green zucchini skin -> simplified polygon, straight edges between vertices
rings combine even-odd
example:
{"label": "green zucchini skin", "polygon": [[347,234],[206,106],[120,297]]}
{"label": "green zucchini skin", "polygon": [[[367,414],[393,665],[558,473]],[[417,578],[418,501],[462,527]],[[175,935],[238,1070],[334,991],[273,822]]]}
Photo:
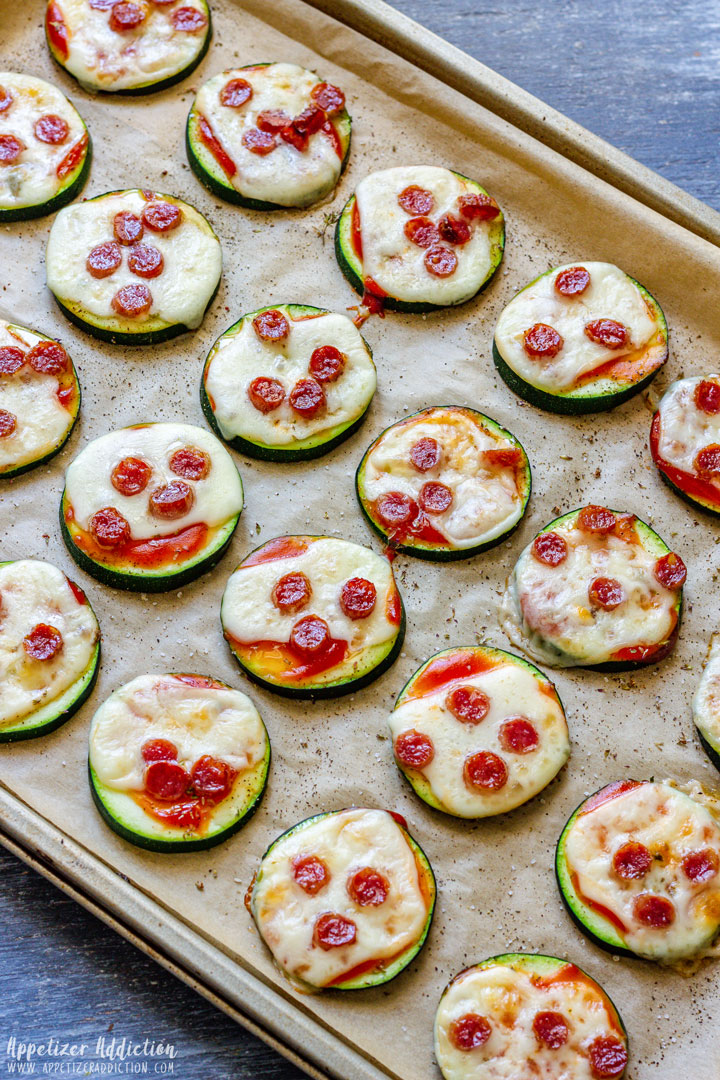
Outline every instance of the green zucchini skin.
{"label": "green zucchini skin", "polygon": [[71,174],[66,183],[51,199],[45,202],[24,207],[17,207],[0,209],[0,224],[30,220],[49,215],[54,213],[72,201],[82,190],[89,176],[93,153],[92,140],[89,133],[85,127],[88,138],[86,150],[83,160],[78,168]]}
{"label": "green zucchini skin", "polygon": [[720,517],[720,507],[714,506],[687,493],[673,482],[660,467],[656,465],[657,471],[662,482],[677,496],[686,504],[694,509],[699,511],[708,516],[716,519]]}
{"label": "green zucchini skin", "polygon": [[720,748],[714,746],[696,725],[697,734],[700,742],[709,759],[718,771],[720,771]]}
{"label": "green zucchini skin", "polygon": [[[398,825],[415,856],[422,866],[432,890],[432,897],[425,925],[421,937],[412,945],[388,968],[374,974],[372,972],[347,982],[334,984],[330,989],[335,990],[359,990],[388,983],[394,979],[408,966],[421,950],[429,933],[435,910],[437,891],[437,884],[433,869],[427,856],[405,827],[398,822]],[[320,813],[307,818],[281,833],[268,847],[262,857],[258,877],[260,876],[263,862],[279,841],[312,824],[341,811],[333,811]],[[249,909],[254,918],[251,897]]]}
{"label": "green zucchini skin", "polygon": [[30,723],[21,723],[12,727],[0,728],[0,744],[8,744],[36,738],[51,733],[70,720],[90,696],[94,689],[99,671],[101,650],[101,643],[99,638],[90,663],[85,673],[77,681],[79,695],[65,708],[48,720],[34,726]]}

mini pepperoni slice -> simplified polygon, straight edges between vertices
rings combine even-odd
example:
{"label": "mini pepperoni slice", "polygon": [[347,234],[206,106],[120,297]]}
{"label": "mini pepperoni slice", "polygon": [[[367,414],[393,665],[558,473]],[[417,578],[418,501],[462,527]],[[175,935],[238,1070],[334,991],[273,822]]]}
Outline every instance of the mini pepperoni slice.
{"label": "mini pepperoni slice", "polygon": [[710,380],[703,380],[695,386],[694,399],[697,408],[709,415],[715,415],[720,413],[720,384]]}
{"label": "mini pepperoni slice", "polygon": [[0,375],[8,375],[16,373],[22,367],[25,362],[25,354],[20,348],[12,346],[0,347]]}
{"label": "mini pepperoni slice", "polygon": [[292,125],[295,130],[305,135],[309,136],[319,131],[326,121],[326,116],[324,110],[314,103],[305,109],[293,119]]}
{"label": "mini pepperoni slice", "polygon": [[287,318],[279,311],[275,309],[270,309],[261,312],[253,318],[252,325],[258,337],[263,341],[278,342],[285,340],[291,331]]}
{"label": "mini pepperoni slice", "polygon": [[252,85],[246,80],[242,78],[236,78],[227,82],[220,92],[219,96],[221,105],[232,108],[239,108],[252,98],[253,92]]}
{"label": "mini pepperoni slice", "polygon": [[390,882],[382,873],[369,867],[363,867],[350,876],[347,883],[347,891],[352,900],[360,906],[380,906],[386,901],[390,890]]}
{"label": "mini pepperoni slice", "polygon": [[595,504],[591,504],[581,509],[577,518],[577,527],[582,531],[594,534],[604,535],[613,531],[617,523],[615,514],[606,508]]}
{"label": "mini pepperoni slice", "polygon": [[612,611],[622,604],[625,598],[625,593],[621,583],[615,579],[604,577],[598,577],[592,581],[588,589],[588,598],[593,605],[607,611]]}
{"label": "mini pepperoni slice", "polygon": [[12,103],[13,99],[13,95],[6,87],[0,86],[0,112],[6,111]]}
{"label": "mini pepperoni slice", "polygon": [[451,249],[441,246],[432,248],[425,253],[424,262],[427,271],[437,277],[443,278],[451,276],[457,268],[458,262],[457,256]]}
{"label": "mini pepperoni slice", "polygon": [[564,339],[555,328],[544,323],[536,323],[525,331],[523,337],[523,346],[526,353],[532,357],[555,358],[564,346]]}
{"label": "mini pepperoni slice", "polygon": [[192,7],[186,6],[175,9],[172,13],[171,17],[174,29],[178,31],[191,33],[199,31],[207,26],[207,17],[204,12]]}
{"label": "mini pepperoni slice", "polygon": [[310,95],[313,100],[326,114],[331,115],[339,112],[345,107],[345,96],[342,90],[330,83],[323,82],[315,85],[311,90]]}
{"label": "mini pepperoni slice", "polygon": [[522,755],[533,752],[539,746],[539,735],[533,723],[528,719],[522,716],[514,716],[504,721],[498,732],[499,741],[502,748],[508,752]]}
{"label": "mini pepperoni slice", "polygon": [[282,129],[280,133],[281,138],[286,142],[295,147],[298,151],[303,152],[307,147],[309,140],[309,135],[305,132],[298,129],[292,121],[289,125]]}
{"label": "mini pepperoni slice", "polygon": [[142,212],[142,220],[145,226],[153,231],[163,233],[169,232],[179,226],[183,217],[182,210],[176,205],[165,202],[150,202],[145,205]]}
{"label": "mini pepperoni slice", "polygon": [[281,382],[274,378],[258,376],[248,385],[248,396],[254,407],[264,414],[268,413],[279,407],[285,397],[285,391]]}
{"label": "mini pepperoni slice", "polygon": [[483,193],[475,192],[460,196],[458,200],[458,206],[461,214],[469,220],[494,220],[500,213],[500,207],[493,198]]}
{"label": "mini pepperoni slice", "polygon": [[346,356],[333,345],[319,347],[313,350],[308,367],[309,372],[319,383],[330,383],[335,381],[342,375],[346,361]]}
{"label": "mini pepperoni slice", "polygon": [[25,144],[18,138],[11,134],[0,134],[0,165],[11,165],[15,163],[25,148]]}
{"label": "mini pepperoni slice", "polygon": [[319,947],[325,951],[354,944],[358,932],[354,922],[342,915],[328,912],[321,915],[316,921],[313,932],[313,944]]}
{"label": "mini pepperoni slice", "polygon": [[684,873],[689,880],[695,883],[704,883],[716,876],[720,867],[720,858],[716,850],[708,848],[702,850],[691,852],[684,856],[681,864]]}
{"label": "mini pepperoni slice", "polygon": [[460,218],[450,214],[445,214],[439,219],[438,226],[438,230],[441,237],[449,243],[457,245],[462,245],[470,241],[471,231],[467,223]]}
{"label": "mini pepperoni slice", "polygon": [[46,144],[57,145],[61,144],[66,140],[69,133],[69,127],[66,121],[61,117],[55,114],[47,114],[42,116],[35,122],[33,130],[36,139]]}
{"label": "mini pepperoni slice", "polygon": [[133,496],[143,491],[146,487],[152,473],[151,467],[143,460],[136,457],[129,456],[122,459],[113,469],[111,475],[111,483],[118,492],[126,496]]}
{"label": "mini pepperoni slice", "polygon": [[410,497],[401,492],[391,491],[380,497],[376,505],[376,512],[383,523],[392,528],[396,528],[410,522],[414,515],[414,505]]}
{"label": "mini pepperoni slice", "polygon": [[720,445],[716,444],[710,444],[699,451],[695,457],[694,462],[694,469],[703,478],[709,480],[714,478],[720,475]]}
{"label": "mini pepperoni slice", "polygon": [[113,232],[116,240],[124,246],[131,246],[138,242],[142,237],[144,230],[143,222],[138,216],[129,211],[119,211],[115,216],[113,222]]}
{"label": "mini pepperoni slice", "polygon": [[144,761],[148,763],[155,761],[167,761],[176,760],[178,756],[178,751],[176,745],[169,740],[161,738],[146,740],[141,747],[141,755]]}
{"label": "mini pepperoni slice", "polygon": [[547,532],[537,535],[532,544],[531,551],[534,558],[543,564],[553,567],[560,565],[567,558],[568,550],[566,541],[560,534],[553,532]]}
{"label": "mini pepperoni slice", "polygon": [[261,156],[265,156],[274,150],[277,145],[277,140],[273,133],[257,128],[250,128],[242,135],[242,144],[251,152]]}
{"label": "mini pepperoni slice", "polygon": [[434,198],[431,192],[417,185],[410,185],[398,194],[398,202],[402,209],[410,215],[426,215],[430,213],[434,206]]}
{"label": "mini pepperoni slice", "polygon": [[405,223],[404,228],[404,234],[406,238],[417,246],[423,248],[429,248],[438,243],[439,237],[437,226],[427,217],[420,216],[412,218]]}
{"label": "mini pepperoni slice", "polygon": [[471,1051],[484,1045],[490,1037],[492,1030],[490,1023],[484,1016],[474,1013],[468,1013],[450,1022],[448,1029],[448,1038],[455,1048],[462,1051]]}
{"label": "mini pepperoni slice", "polygon": [[130,0],[119,0],[111,7],[109,22],[110,28],[114,31],[120,33],[135,29],[144,21],[146,13],[144,9]]}
{"label": "mini pepperoni slice", "polygon": [[622,324],[610,319],[599,319],[586,324],[584,328],[585,335],[592,341],[611,350],[621,348],[629,344],[629,333],[626,327]]}
{"label": "mini pepperoni slice", "polygon": [[426,472],[437,466],[440,460],[440,449],[436,440],[431,437],[423,437],[413,444],[410,450],[410,459],[414,467],[421,472]]}
{"label": "mini pepperoni slice", "polygon": [[538,1040],[550,1049],[558,1049],[567,1042],[569,1035],[569,1027],[565,1018],[561,1013],[550,1010],[538,1012],[533,1019],[533,1031]]}
{"label": "mini pepperoni slice", "polygon": [[69,357],[64,347],[57,342],[51,341],[40,341],[29,350],[25,358],[28,364],[38,373],[53,375],[57,375],[67,370],[69,363]]}
{"label": "mini pepperoni slice", "polygon": [[135,318],[148,313],[152,307],[153,299],[149,289],[143,284],[128,284],[119,289],[117,293],[111,298],[111,308],[121,317]]}
{"label": "mini pepperoni slice", "polygon": [[260,112],[257,116],[255,121],[257,128],[261,131],[276,134],[291,123],[292,119],[283,109],[268,109]]}
{"label": "mini pepperoni slice", "polygon": [[169,467],[173,473],[187,480],[199,481],[206,478],[210,472],[211,464],[210,456],[204,451],[195,447],[185,447],[174,451],[170,458]]}
{"label": "mini pepperoni slice", "polygon": [[173,480],[167,484],[154,490],[151,494],[149,500],[149,509],[154,516],[164,519],[172,519],[179,518],[188,513],[194,502],[194,494],[192,488],[182,480]]}
{"label": "mini pepperoni slice", "polygon": [[434,746],[431,739],[426,735],[413,729],[411,729],[400,734],[395,741],[394,748],[395,757],[400,764],[408,768],[421,769],[429,765],[434,757]]}
{"label": "mini pepperoni slice", "polygon": [[163,801],[175,801],[181,798],[186,792],[189,782],[189,776],[185,769],[176,761],[168,760],[156,760],[149,763],[145,771],[145,790],[156,799]]}
{"label": "mini pepperoni slice", "polygon": [[621,1076],[627,1066],[628,1058],[626,1047],[616,1036],[597,1036],[588,1047],[588,1055],[593,1075],[596,1080],[612,1080]]}
{"label": "mini pepperoni slice", "polygon": [[9,411],[4,409],[0,409],[0,438],[6,438],[13,434],[17,426],[17,417]]}
{"label": "mini pepperoni slice", "polygon": [[23,639],[23,648],[26,654],[32,659],[44,662],[54,659],[59,654],[63,647],[63,639],[61,633],[53,626],[43,623],[38,623]]}
{"label": "mini pepperoni slice", "polygon": [[649,850],[644,844],[634,841],[628,841],[617,849],[613,855],[612,860],[613,870],[617,876],[625,880],[638,880],[646,876],[653,864],[653,859]]}
{"label": "mini pepperoni slice", "polygon": [[555,278],[554,286],[556,291],[561,295],[567,297],[573,297],[581,295],[589,287],[591,279],[590,274],[587,269],[581,266],[563,269]]}
{"label": "mini pepperoni slice", "polygon": [[309,895],[315,895],[329,883],[330,873],[324,860],[318,856],[310,855],[308,856],[295,856],[291,862],[293,876],[298,885]]}
{"label": "mini pepperoni slice", "polygon": [[162,253],[156,248],[150,245],[136,244],[130,251],[128,259],[128,267],[131,272],[142,278],[154,278],[160,275],[164,266],[164,259]]}
{"label": "mini pepperoni slice", "polygon": [[301,416],[307,419],[314,417],[326,404],[325,392],[319,382],[313,378],[301,378],[295,385],[290,393],[288,400],[290,407]]}
{"label": "mini pepperoni slice", "polygon": [[308,603],[312,595],[312,590],[310,582],[306,575],[301,572],[293,572],[282,576],[276,583],[272,591],[271,596],[274,606],[284,614],[295,614],[304,608]]}
{"label": "mini pepperoni slice", "polygon": [[86,267],[89,273],[96,279],[103,279],[113,274],[120,267],[122,260],[121,249],[115,241],[106,241],[93,248],[89,253],[86,259]]}
{"label": "mini pepperoni slice", "polygon": [[217,804],[227,798],[231,792],[237,774],[227,762],[205,754],[193,763],[190,772],[190,780],[195,793],[200,799],[207,803]]}
{"label": "mini pepperoni slice", "polygon": [[312,657],[322,652],[327,646],[331,639],[329,627],[325,620],[315,615],[309,615],[304,617],[293,626],[290,636],[290,645],[302,655]]}
{"label": "mini pepperoni slice", "polygon": [[377,591],[372,581],[359,577],[353,577],[343,584],[340,597],[340,606],[344,614],[352,620],[366,619],[373,611],[376,605]]}
{"label": "mini pepperoni slice", "polygon": [[670,591],[682,587],[687,577],[687,571],[685,565],[679,556],[671,552],[658,559],[655,566],[655,577],[662,586]]}
{"label": "mini pepperoni slice", "polygon": [[477,726],[487,715],[490,708],[490,700],[486,694],[478,688],[473,686],[459,686],[452,690],[445,698],[445,706],[459,722]]}
{"label": "mini pepperoni slice", "polygon": [[636,919],[644,925],[657,929],[663,929],[669,927],[675,920],[675,908],[671,900],[666,897],[647,893],[642,893],[635,897],[633,904],[633,911]]}
{"label": "mini pepperoni slice", "polygon": [[466,758],[463,768],[463,774],[466,784],[471,788],[483,791],[496,791],[504,787],[507,782],[508,776],[507,768],[502,758],[490,751],[480,751]]}
{"label": "mini pepperoni slice", "polygon": [[89,523],[90,532],[99,546],[109,548],[116,548],[130,539],[130,527],[126,519],[112,506],[98,510],[92,517]]}
{"label": "mini pepperoni slice", "polygon": [[440,482],[432,481],[425,483],[421,488],[418,497],[418,503],[422,509],[431,514],[441,514],[447,511],[453,502],[453,492],[448,486]]}

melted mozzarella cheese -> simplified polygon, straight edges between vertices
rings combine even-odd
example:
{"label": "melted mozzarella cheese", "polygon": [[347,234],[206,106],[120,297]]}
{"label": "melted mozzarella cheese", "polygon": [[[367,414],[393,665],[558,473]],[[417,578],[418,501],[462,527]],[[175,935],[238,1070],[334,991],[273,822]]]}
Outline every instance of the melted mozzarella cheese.
{"label": "melted mozzarella cheese", "polygon": [[[521,554],[511,575],[501,608],[502,624],[510,639],[533,657],[553,667],[606,663],[618,650],[640,645],[652,646],[666,641],[674,626],[677,592],[666,589],[655,578],[654,569],[658,557],[638,543],[629,543],[614,535],[602,536],[582,532],[569,521],[552,530],[564,538],[568,547],[568,556],[557,568],[541,563],[532,555],[532,545],[528,545]],[[612,578],[621,584],[625,598],[617,608],[608,611],[593,605],[588,596],[589,585],[598,577]]]}
{"label": "melted mozzarella cheese", "polygon": [[720,635],[716,634],[713,638],[710,654],[702,676],[693,699],[693,717],[696,725],[707,739],[716,747],[720,746]]}
{"label": "melted mozzarella cheese", "polygon": [[[432,526],[445,537],[453,547],[461,549],[489,541],[511,529],[523,514],[523,500],[518,491],[514,469],[488,464],[482,455],[484,450],[514,448],[515,443],[492,432],[464,410],[450,407],[430,409],[419,417],[400,422],[384,433],[367,457],[364,474],[364,497],[371,503],[389,491],[400,491],[416,500],[423,484],[429,481],[440,481],[454,493],[451,505],[445,513],[428,515]],[[441,451],[440,464],[426,472],[419,472],[412,464],[409,451],[417,441],[427,437],[436,439]]]}
{"label": "melted mozzarella cheese", "polygon": [[161,320],[169,325],[182,325],[192,329],[199,326],[208,303],[218,283],[222,268],[222,255],[219,242],[207,221],[197,210],[179,199],[158,195],[157,201],[169,201],[182,209],[183,221],[167,233],[156,232],[146,228],[141,243],[157,248],[162,254],[165,266],[159,276],[145,280],[132,273],[128,265],[129,248],[122,248],[122,264],[109,276],[97,279],[89,273],[85,263],[90,251],[99,244],[113,240],[113,219],[119,211],[130,211],[139,217],[148,201],[139,190],[111,194],[66,207],[56,217],[50,232],[46,255],[47,285],[62,303],[79,305],[84,312],[104,318],[118,318],[111,306],[112,297],[125,285],[144,283],[149,289],[154,301],[148,315],[126,320],[141,331],[146,320]]}
{"label": "melted mozzarella cheese", "polygon": [[[659,403],[660,427],[658,450],[660,457],[668,463],[691,474],[695,473],[694,461],[698,451],[710,445],[720,444],[720,414],[708,414],[697,407],[694,400],[694,393],[698,384],[705,380],[720,381],[720,375],[711,374],[707,376],[696,376],[675,381],[670,386]],[[716,476],[709,481],[718,485]]]}
{"label": "melted mozzarella cheese", "polygon": [[[0,408],[16,416],[16,428],[10,436],[0,437],[0,471],[18,467],[36,460],[48,453],[62,441],[76,416],[62,405],[56,396],[60,384],[55,376],[36,372],[26,363],[19,371],[11,375],[0,375]],[[17,326],[0,319],[0,348],[10,346],[26,351],[44,338],[22,327]]]}
{"label": "melted mozzarella cheese", "polygon": [[[427,696],[402,701],[390,715],[389,722],[393,743],[401,733],[414,729],[430,737],[434,748],[434,759],[421,771],[436,798],[447,811],[461,817],[475,818],[508,811],[530,799],[547,785],[569,757],[570,749],[566,722],[562,708],[555,697],[543,692],[540,684],[530,670],[522,664],[506,663],[475,676],[453,680]],[[479,751],[491,751],[501,757],[508,769],[508,781],[501,790],[482,792],[469,789],[463,778],[464,759]],[[478,687],[490,700],[489,712],[479,725],[459,722],[444,704],[451,689],[460,685]],[[539,736],[538,749],[524,754],[508,753],[499,742],[499,730],[503,722],[513,716],[522,716],[532,722]]]}
{"label": "melted mozzarella cheese", "polygon": [[[92,516],[102,508],[115,507],[129,523],[132,539],[144,539],[174,534],[196,523],[203,523],[210,527],[220,526],[239,513],[243,505],[242,483],[232,458],[216,437],[206,430],[193,425],[172,423],[152,423],[121,429],[100,437],[86,446],[68,467],[66,475],[66,497],[73,510],[75,523],[87,531]],[[194,492],[194,501],[188,513],[179,518],[159,519],[149,512],[149,496],[153,490],[180,478],[170,469],[170,459],[175,451],[187,447],[203,450],[210,458],[210,468],[206,479],[186,481]],[[112,470],[127,456],[140,458],[152,467],[152,475],[145,490],[135,495],[125,497],[111,483]]]}
{"label": "melted mozzarella cheese", "polygon": [[259,714],[250,698],[239,691],[226,687],[194,686],[173,675],[147,675],[136,678],[113,692],[95,713],[90,730],[90,762],[101,784],[121,792],[144,790],[145,763],[140,749],[147,740],[169,739],[178,749],[178,762],[189,770],[201,756],[208,755],[225,762],[239,773],[251,768],[265,755],[267,736]]}
{"label": "melted mozzarella cheese", "polygon": [[[213,404],[213,412],[224,437],[228,439],[240,436],[253,442],[273,446],[282,446],[316,436],[354,420],[365,411],[376,389],[376,372],[369,352],[358,330],[346,316],[330,313],[294,321],[285,306],[279,306],[290,324],[290,333],[283,343],[274,344],[260,340],[252,325],[252,318],[246,316],[238,330],[223,335],[213,348],[206,373],[205,385]],[[289,405],[288,396],[298,380],[308,376],[308,364],[314,350],[324,345],[335,345],[346,357],[344,370],[337,381],[324,384],[327,406],[312,418],[301,418]],[[264,414],[253,406],[248,396],[248,386],[258,375],[278,379],[285,388],[286,398],[278,408]]]}
{"label": "melted mozzarella cheese", "polygon": [[[720,874],[704,882],[691,882],[680,867],[684,855],[712,848],[720,856],[720,825],[710,809],[663,782],[646,782],[576,817],[565,838],[565,854],[569,871],[577,875],[577,889],[581,899],[586,898],[614,912],[627,929],[622,936],[628,948],[639,955],[652,959],[673,960],[695,955],[711,942],[720,924]],[[621,879],[612,870],[613,853],[629,841],[643,843],[654,857],[649,873],[639,879]],[[638,895],[645,893],[668,897],[675,907],[674,923],[664,928],[649,927],[636,920],[632,903]]]}
{"label": "melted mozzarella cheese", "polygon": [[435,202],[430,217],[434,222],[447,212],[457,216],[457,198],[476,189],[448,169],[432,166],[405,166],[372,173],[360,182],[356,191],[362,241],[363,274],[376,282],[385,293],[401,301],[450,305],[459,304],[475,294],[491,270],[490,230],[498,222],[476,222],[472,224],[471,238],[466,244],[451,246],[459,262],[451,276],[441,278],[429,272],[424,265],[426,250],[408,240],[404,233],[404,227],[410,217],[398,203],[398,196],[408,186],[416,185],[432,193]]}
{"label": "melted mozzarella cheese", "polygon": [[[568,298],[558,294],[554,286],[558,272],[568,267],[559,267],[543,275],[518,294],[501,313],[495,332],[495,341],[502,358],[527,383],[550,392],[571,389],[579,377],[610,361],[644,347],[657,330],[657,325],[637,285],[617,266],[600,262],[582,262],[582,266],[590,272],[591,284],[581,295]],[[549,324],[562,336],[564,344],[555,358],[539,358],[528,356],[523,344],[524,332],[537,323]],[[603,317],[621,323],[629,330],[630,343],[623,348],[610,350],[590,340],[584,332],[585,325]]]}
{"label": "melted mozzarella cheese", "polygon": [[[262,936],[279,965],[291,975],[320,988],[365,962],[393,958],[410,947],[422,936],[428,912],[419,879],[415,856],[399,826],[385,810],[352,809],[330,814],[279,839],[262,861],[252,896],[252,910]],[[326,951],[312,944],[315,919],[329,911],[353,920],[358,930],[355,943]],[[358,906],[347,893],[347,881],[351,874],[367,866],[383,874],[391,884],[386,902],[375,906]],[[315,896],[309,895],[295,882],[292,872],[292,859],[312,855],[320,857],[328,868],[330,880]]]}
{"label": "melted mozzarella cheese", "polygon": [[[388,560],[369,549],[348,541],[331,538],[320,538],[309,543],[307,550],[298,556],[238,567],[228,581],[222,603],[222,620],[226,632],[242,644],[263,641],[288,642],[294,625],[303,617],[311,614],[319,616],[327,622],[332,638],[348,642],[352,652],[383,643],[397,636],[398,626],[387,618],[385,601],[395,590],[393,574]],[[276,608],[272,600],[272,591],[279,578],[294,572],[303,572],[310,581],[312,595],[306,607],[296,614],[286,614]],[[366,619],[352,620],[345,615],[340,606],[341,586],[352,577],[363,577],[376,586],[377,598],[373,612]]]}
{"label": "melted mozzarella cheese", "polygon": [[139,0],[147,15],[136,29],[119,33],[110,28],[110,10],[92,8],[86,0],[55,0],[68,30],[69,52],[67,59],[62,59],[63,66],[84,86],[107,91],[130,89],[161,81],[181,72],[193,62],[204,46],[208,31],[207,27],[196,32],[175,31],[171,14],[179,7],[191,7],[208,15],[205,0],[182,0],[176,4],[159,6]]}
{"label": "melted mozzarella cheese", "polygon": [[[54,701],[73,685],[88,670],[99,636],[99,627],[89,603],[79,603],[64,574],[52,564],[35,560],[21,560],[0,565],[0,719],[0,726],[16,723]],[[47,624],[61,633],[63,641],[61,650],[53,660],[39,661],[27,656],[22,641],[38,624]]]}
{"label": "melted mozzarella cheese", "polygon": [[[39,78],[7,71],[0,73],[0,86],[12,94],[12,104],[0,113],[0,135],[12,135],[20,139],[25,148],[14,165],[0,165],[0,210],[37,205],[52,199],[64,182],[57,174],[57,168],[72,147],[85,134],[85,127],[78,113],[59,89]],[[68,134],[61,144],[48,144],[36,138],[34,128],[36,121],[47,114],[61,117],[68,125]]]}
{"label": "melted mozzarella cheese", "polygon": [[[606,997],[599,986],[584,976],[543,984],[518,965],[498,964],[469,968],[452,982],[440,1001],[435,1022],[435,1043],[437,1060],[445,1080],[519,1080],[532,1077],[538,1080],[596,1080],[586,1049],[598,1037],[622,1037]],[[492,1032],[485,1044],[470,1051],[459,1050],[448,1037],[451,1023],[470,1013],[486,1017]],[[568,1022],[569,1039],[562,1047],[552,1049],[539,1042],[533,1030],[533,1021],[538,1012],[559,1012]]]}
{"label": "melted mozzarella cheese", "polygon": [[[339,179],[342,163],[333,141],[321,130],[310,136],[307,147],[301,151],[279,137],[275,149],[267,155],[253,153],[242,143],[243,134],[256,127],[258,113],[269,110],[281,110],[293,119],[312,104],[311,91],[320,81],[314,73],[294,64],[274,63],[264,67],[234,69],[217,75],[202,86],[197,95],[194,109],[209,121],[214,134],[238,169],[229,181],[243,196],[286,206],[305,207],[321,198],[333,188]],[[240,108],[224,106],[219,97],[221,90],[231,79],[243,79],[252,85],[252,97]]]}

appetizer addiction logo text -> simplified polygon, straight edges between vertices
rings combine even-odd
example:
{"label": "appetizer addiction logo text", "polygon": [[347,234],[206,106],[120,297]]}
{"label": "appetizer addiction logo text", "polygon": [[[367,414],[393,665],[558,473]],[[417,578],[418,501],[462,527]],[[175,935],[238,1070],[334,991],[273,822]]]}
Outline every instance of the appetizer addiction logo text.
{"label": "appetizer addiction logo text", "polygon": [[140,1042],[125,1036],[100,1035],[94,1042],[66,1042],[55,1037],[34,1041],[13,1035],[9,1037],[5,1049],[6,1054],[5,1069],[8,1074],[21,1075],[102,1076],[139,1075],[174,1076],[174,1064],[177,1052],[173,1044],[147,1038]]}

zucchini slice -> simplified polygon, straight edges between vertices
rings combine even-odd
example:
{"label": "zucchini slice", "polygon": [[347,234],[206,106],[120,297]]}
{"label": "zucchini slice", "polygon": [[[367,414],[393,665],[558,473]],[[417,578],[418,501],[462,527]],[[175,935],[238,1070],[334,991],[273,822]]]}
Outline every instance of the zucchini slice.
{"label": "zucchini slice", "polygon": [[67,548],[80,567],[108,586],[140,592],[159,592],[180,587],[215,566],[228,547],[243,507],[243,484],[230,454],[212,434],[194,425],[175,423],[144,423],[112,432],[89,443],[68,466],[60,511],[61,530]]}
{"label": "zucchini slice", "polygon": [[230,648],[245,674],[260,685],[290,698],[324,698],[354,692],[377,678],[391,666],[401,650],[405,629],[405,611],[389,561],[366,547],[347,541],[325,536],[284,536],[271,540],[249,554],[230,576],[222,599],[221,622]]}
{"label": "zucchini slice", "polygon": [[720,635],[715,634],[711,640],[709,655],[692,703],[692,714],[701,744],[715,767],[720,771]]}
{"label": "zucchini slice", "polygon": [[510,653],[486,646],[469,646],[445,650],[434,655],[415,672],[400,693],[388,721],[397,765],[418,795],[433,808],[461,818],[479,818],[511,811],[541,792],[570,758],[570,741],[563,707],[554,685],[537,667]]}
{"label": "zucchini slice", "polygon": [[182,0],[178,4],[129,2],[118,10],[111,1],[87,3],[82,0],[48,0],[45,22],[46,41],[52,58],[86,89],[129,95],[145,94],[170,87],[189,75],[207,54],[212,34],[210,10],[206,0]]}
{"label": "zucchini slice", "polygon": [[534,659],[555,667],[579,666],[612,671],[628,670],[660,661],[672,653],[679,630],[686,569],[682,561],[647,524],[633,515],[590,505],[561,516],[547,525],[521,553],[509,578],[501,609],[501,620],[508,638]]}
{"label": "zucchini slice", "polygon": [[100,632],[96,618],[84,592],[58,568],[45,561],[24,559],[0,563],[0,596],[2,600],[2,624],[0,628],[0,743],[20,741],[47,734],[70,719],[91,693],[97,676],[100,652]]}
{"label": "zucchini slice", "polygon": [[652,380],[668,358],[668,330],[664,314],[657,300],[639,283],[611,263],[587,262],[551,268],[520,291],[501,313],[494,335],[493,356],[499,374],[516,394],[537,407],[557,413],[577,415],[611,409],[635,395]]}
{"label": "zucchini slice", "polygon": [[59,89],[42,79],[14,72],[2,71],[0,78],[0,223],[25,220],[53,213],[73,199],[81,190],[88,176],[91,158],[91,142],[85,123],[75,108]]}
{"label": "zucchini slice", "polygon": [[651,455],[662,479],[674,492],[691,505],[715,516],[720,516],[720,375],[712,374],[706,376],[695,376],[678,380],[671,384],[661,399],[651,425],[650,438]]}
{"label": "zucchini slice", "polygon": [[80,386],[72,360],[60,343],[33,330],[0,319],[0,479],[16,477],[50,460],[64,446],[77,420],[81,399]]}
{"label": "zucchini slice", "polygon": [[246,898],[247,907],[279,968],[301,988],[356,990],[387,983],[398,975],[418,954],[428,935],[434,911],[436,887],[431,865],[417,842],[409,834],[405,820],[391,811],[353,808],[312,816],[282,834],[265,852]]}
{"label": "zucchini slice", "polygon": [[183,200],[163,194],[135,189],[105,193],[62,210],[51,227],[46,254],[47,283],[64,315],[76,326],[102,340],[117,344],[146,345],[164,341],[199,326],[219,284],[222,268],[222,255],[219,240],[205,217]]}
{"label": "zucchini slice", "polygon": [[157,852],[184,852],[208,849],[222,842],[244,825],[260,803],[266,784],[270,760],[270,744],[264,724],[250,697],[215,679],[198,674],[144,674],[115,690],[96,711],[90,728],[88,765],[92,797],[104,820],[115,832],[133,844]]}
{"label": "zucchini slice", "polygon": [[680,790],[670,782],[624,780],[609,784],[584,801],[570,817],[560,837],[556,853],[556,875],[562,898],[575,924],[598,945],[610,951],[665,963],[700,957],[717,941],[720,930],[720,800],[703,792],[697,783]]}
{"label": "zucchini slice", "polygon": [[186,145],[189,164],[201,182],[216,195],[232,203],[255,210],[305,208],[325,198],[335,188],[348,160],[351,138],[351,119],[345,107],[345,96],[339,88],[319,80],[313,72],[292,63],[263,63],[227,70],[212,78],[199,89],[187,120]]}
{"label": "zucchini slice", "polygon": [[628,1044],[626,1029],[614,1004],[602,987],[575,963],[549,956],[524,953],[509,953],[490,958],[459,973],[443,991],[435,1017],[435,1057],[445,1080],[477,1080],[494,1077],[562,1077],[571,1080],[619,1080],[626,1075]]}
{"label": "zucchini slice", "polygon": [[356,493],[362,510],[370,525],[392,549],[426,559],[446,561],[472,557],[506,540],[517,528],[527,509],[532,483],[529,460],[520,442],[492,419],[470,408],[459,406],[436,406],[417,412],[387,428],[368,448],[356,472]]}
{"label": "zucchini slice", "polygon": [[340,268],[352,287],[361,295],[365,313],[382,312],[384,308],[407,312],[423,312],[467,302],[489,284],[503,257],[505,230],[502,211],[479,183],[449,169],[432,166],[406,166],[376,172],[363,179],[344,208],[336,226],[335,251]]}
{"label": "zucchini slice", "polygon": [[264,460],[288,462],[316,458],[332,450],[360,427],[367,413],[378,382],[370,348],[348,317],[306,305],[286,304],[263,308],[243,316],[216,341],[208,355],[201,380],[200,395],[203,412],[214,431],[237,451]]}

